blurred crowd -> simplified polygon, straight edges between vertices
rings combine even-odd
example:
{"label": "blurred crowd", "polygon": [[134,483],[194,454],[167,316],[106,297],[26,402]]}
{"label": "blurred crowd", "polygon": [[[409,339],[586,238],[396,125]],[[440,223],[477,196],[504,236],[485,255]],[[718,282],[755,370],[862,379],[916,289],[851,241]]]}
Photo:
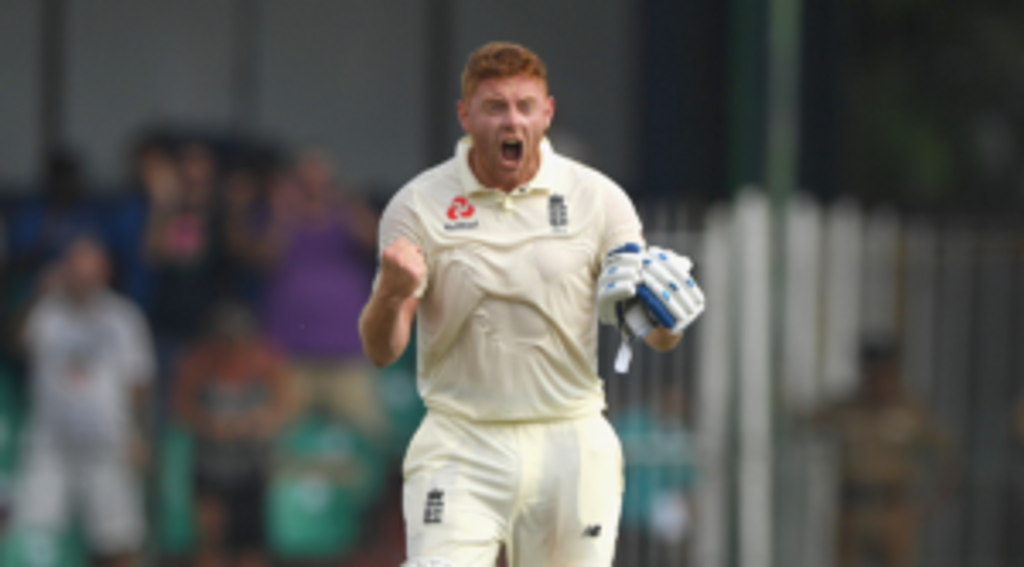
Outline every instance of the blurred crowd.
{"label": "blurred crowd", "polygon": [[[357,321],[374,279],[380,203],[370,202],[359,187],[343,181],[334,160],[320,148],[285,149],[255,141],[151,131],[131,147],[129,174],[122,187],[97,190],[76,154],[63,150],[50,153],[33,192],[1,197],[0,348],[0,564],[12,567],[132,566],[259,567],[267,565],[395,566],[404,559],[399,461],[424,412],[415,387],[415,348],[385,370],[374,369],[363,357]],[[680,388],[655,408],[638,399],[612,415],[630,461],[623,522],[623,566],[637,563],[633,553],[670,553],[679,559],[690,524],[687,500],[694,469]]]}
{"label": "blurred crowd", "polygon": [[303,563],[349,559],[353,565],[398,564],[401,552],[400,514],[385,487],[420,413],[410,359],[381,374],[363,359],[357,321],[373,279],[378,212],[358,191],[340,181],[334,161],[320,148],[303,148],[293,154],[265,145],[230,143],[204,136],[149,133],[132,148],[132,177],[120,191],[95,192],[74,152],[56,151],[49,156],[37,192],[4,200],[0,403],[8,455],[4,458],[5,565],[57,565],[77,554],[110,566],[135,565],[145,557],[204,567],[267,565],[275,557]]}
{"label": "blurred crowd", "polygon": [[[110,567],[152,564],[209,567],[288,565],[394,566],[403,560],[399,467],[404,449],[424,412],[415,389],[414,348],[388,370],[374,370],[362,356],[357,319],[373,283],[379,205],[341,177],[333,160],[320,148],[301,148],[292,155],[278,148],[196,136],[155,133],[142,137],[132,150],[130,179],[119,191],[95,192],[75,154],[61,150],[49,156],[38,191],[0,201],[3,240],[0,278],[0,505],[4,520],[0,564],[15,567],[78,567],[83,556]],[[828,435],[839,450],[836,549],[838,565],[915,566],[919,525],[955,488],[958,466],[952,436],[900,382],[900,345],[883,341],[863,345],[860,389],[799,420],[806,428]],[[671,376],[656,399],[615,400],[609,415],[622,440],[628,466],[617,565],[682,564],[693,524],[701,519],[691,494],[697,480],[684,387]],[[1018,413],[1019,436],[1024,439],[1024,403]]]}

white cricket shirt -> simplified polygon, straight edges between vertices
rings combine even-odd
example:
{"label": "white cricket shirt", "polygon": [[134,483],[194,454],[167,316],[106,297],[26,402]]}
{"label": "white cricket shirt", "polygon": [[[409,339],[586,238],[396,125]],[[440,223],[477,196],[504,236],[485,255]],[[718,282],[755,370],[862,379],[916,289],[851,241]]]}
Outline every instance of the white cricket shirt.
{"label": "white cricket shirt", "polygon": [[149,331],[142,314],[135,305],[112,292],[102,292],[84,305],[76,305],[59,295],[46,296],[33,307],[27,320],[26,335],[32,382],[32,428],[35,432],[88,446],[125,444],[130,440],[133,424],[131,417],[132,391],[136,385],[151,380],[155,372],[155,357]]}
{"label": "white cricket shirt", "polygon": [[541,145],[541,167],[533,180],[509,194],[481,186],[469,167],[470,138],[459,141],[453,158],[415,177],[392,198],[384,213],[380,229],[380,250],[402,235],[423,249],[429,273],[418,311],[418,388],[428,408],[477,421],[526,421],[570,419],[600,412],[605,406],[603,386],[597,374],[596,281],[604,254],[625,242],[642,242],[642,228],[633,204],[621,188],[601,173],[556,153],[546,139]]}

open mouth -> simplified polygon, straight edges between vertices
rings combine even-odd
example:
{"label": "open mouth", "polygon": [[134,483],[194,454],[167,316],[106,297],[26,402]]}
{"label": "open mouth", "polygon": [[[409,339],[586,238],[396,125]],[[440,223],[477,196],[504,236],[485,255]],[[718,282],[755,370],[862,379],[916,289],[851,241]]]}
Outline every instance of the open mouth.
{"label": "open mouth", "polygon": [[517,162],[521,159],[523,151],[523,145],[521,141],[515,140],[507,140],[502,142],[501,147],[501,155],[504,160]]}

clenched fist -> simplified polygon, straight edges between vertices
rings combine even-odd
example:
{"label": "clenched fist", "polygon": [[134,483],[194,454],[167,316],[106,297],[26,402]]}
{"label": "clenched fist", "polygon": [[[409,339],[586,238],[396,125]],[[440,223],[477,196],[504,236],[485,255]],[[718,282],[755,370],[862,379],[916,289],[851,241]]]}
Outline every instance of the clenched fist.
{"label": "clenched fist", "polygon": [[379,284],[381,291],[389,297],[403,300],[412,296],[419,291],[426,277],[427,271],[426,261],[420,248],[403,237],[399,237],[384,249],[381,258],[381,272]]}

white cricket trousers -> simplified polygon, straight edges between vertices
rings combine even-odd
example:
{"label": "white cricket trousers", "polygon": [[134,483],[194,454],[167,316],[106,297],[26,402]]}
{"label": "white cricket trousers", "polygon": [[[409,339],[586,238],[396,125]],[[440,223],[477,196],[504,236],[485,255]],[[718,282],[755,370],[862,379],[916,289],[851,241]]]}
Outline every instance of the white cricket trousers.
{"label": "white cricket trousers", "polygon": [[624,487],[622,450],[617,437],[608,421],[601,414],[563,421],[495,423],[475,422],[432,411],[425,418],[408,449],[403,469],[405,479],[403,501],[409,564],[430,559],[444,561],[456,567],[492,567],[501,547],[504,542],[510,567],[608,567],[612,565]]}
{"label": "white cricket trousers", "polygon": [[29,434],[25,441],[27,452],[21,465],[14,503],[14,524],[21,527],[57,531],[67,529],[72,519],[80,520],[91,551],[101,556],[135,552],[143,545],[145,529],[141,488],[126,447],[109,448],[86,451],[59,443],[47,436]]}

